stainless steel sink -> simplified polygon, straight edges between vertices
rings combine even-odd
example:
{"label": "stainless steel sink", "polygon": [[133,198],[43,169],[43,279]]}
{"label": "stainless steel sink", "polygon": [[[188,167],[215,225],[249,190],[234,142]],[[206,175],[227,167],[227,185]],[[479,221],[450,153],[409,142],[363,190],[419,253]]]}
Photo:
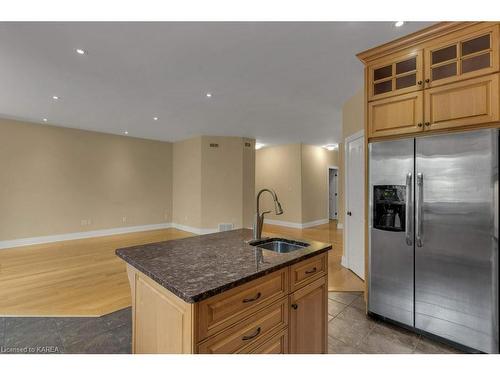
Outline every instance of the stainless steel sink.
{"label": "stainless steel sink", "polygon": [[250,245],[254,246],[279,253],[287,253],[299,250],[310,246],[308,243],[286,239],[280,238],[266,238],[268,239],[257,240],[249,242]]}

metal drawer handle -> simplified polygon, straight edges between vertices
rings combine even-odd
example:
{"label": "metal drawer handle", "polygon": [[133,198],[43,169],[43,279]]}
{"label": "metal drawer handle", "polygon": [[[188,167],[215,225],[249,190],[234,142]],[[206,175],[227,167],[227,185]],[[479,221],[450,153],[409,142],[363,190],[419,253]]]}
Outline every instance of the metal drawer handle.
{"label": "metal drawer handle", "polygon": [[295,303],[290,306],[295,310],[299,309],[298,308],[298,304]]}
{"label": "metal drawer handle", "polygon": [[243,301],[241,302],[245,303],[252,302],[258,300],[261,296],[261,292],[258,292],[256,296],[252,298],[243,299]]}
{"label": "metal drawer handle", "polygon": [[252,334],[247,336],[243,336],[242,339],[242,340],[247,341],[245,340],[250,340],[258,336],[261,332],[261,327],[258,327],[255,333]]}
{"label": "metal drawer handle", "polygon": [[316,272],[317,270],[317,268],[315,267],[311,270],[305,271],[305,274],[311,274]]}

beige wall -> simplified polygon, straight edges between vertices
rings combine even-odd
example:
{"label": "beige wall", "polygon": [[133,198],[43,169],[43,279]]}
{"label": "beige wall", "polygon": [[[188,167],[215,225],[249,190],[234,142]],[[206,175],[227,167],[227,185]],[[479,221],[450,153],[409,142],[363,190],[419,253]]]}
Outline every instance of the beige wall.
{"label": "beige wall", "polygon": [[[201,208],[202,214],[201,229],[217,228],[219,223],[232,223],[236,229],[251,224],[253,201],[255,184],[253,174],[255,159],[254,141],[238,137],[224,137],[202,136],[202,183]],[[210,144],[217,144],[219,147],[210,147]],[[245,146],[246,142],[250,146]]]}
{"label": "beige wall", "polygon": [[302,214],[302,222],[305,223],[328,218],[328,187],[328,166],[337,166],[337,161],[338,151],[328,151],[321,147],[309,145],[302,145]]}
{"label": "beige wall", "polygon": [[[328,218],[328,183],[327,176],[328,166],[338,165],[337,151],[328,151],[321,147],[317,146],[298,144],[283,145],[264,148],[256,152],[256,191],[267,187],[275,190],[282,205],[284,211],[283,215],[277,216],[272,213],[266,216],[269,219],[302,224],[309,222]],[[262,209],[273,209],[272,199],[267,193],[262,199]]]}
{"label": "beige wall", "polygon": [[[302,197],[301,174],[301,144],[289,144],[260,149],[256,153],[256,162],[255,179],[256,193],[263,188],[269,188],[274,190],[278,196],[280,202],[284,211],[282,215],[276,216],[273,212],[265,216],[270,219],[298,223],[302,223],[302,208],[301,201]],[[261,200],[261,210],[274,210],[274,205],[269,193],[263,193]]]}
{"label": "beige wall", "polygon": [[173,212],[172,217],[174,223],[201,228],[201,201],[202,193],[201,182],[202,176],[201,172],[202,156],[202,142],[201,137],[198,137],[179,142],[173,143],[173,191],[172,202]]}
{"label": "beige wall", "polygon": [[339,146],[339,164],[340,168],[339,185],[339,224],[344,222],[345,201],[344,190],[344,173],[345,139],[350,136],[364,129],[364,91],[360,89],[360,91],[344,103],[342,113],[342,127],[343,141]]}
{"label": "beige wall", "polygon": [[343,139],[356,133],[359,131],[364,129],[364,91],[360,90],[352,97],[345,102],[343,106],[342,113],[342,129]]}
{"label": "beige wall", "polygon": [[[219,223],[232,223],[237,228],[251,226],[254,201],[255,179],[254,175],[255,161],[254,140],[237,137],[202,136],[173,144],[173,219],[174,223],[207,231],[216,230]],[[219,147],[209,147],[215,143]]]}
{"label": "beige wall", "polygon": [[[170,222],[172,209],[172,144],[120,136],[0,119],[0,240],[5,240],[140,225]],[[90,221],[89,225],[82,225],[82,221]]]}

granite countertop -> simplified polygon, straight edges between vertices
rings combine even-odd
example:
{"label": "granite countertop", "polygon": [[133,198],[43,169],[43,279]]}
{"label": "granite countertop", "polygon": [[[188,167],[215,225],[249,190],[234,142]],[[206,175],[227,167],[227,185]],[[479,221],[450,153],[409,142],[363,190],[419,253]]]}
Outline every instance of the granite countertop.
{"label": "granite countertop", "polygon": [[195,303],[282,268],[327,251],[333,247],[329,244],[307,240],[299,240],[309,243],[309,247],[288,253],[278,253],[252,246],[246,242],[252,238],[252,231],[248,229],[240,229],[230,231],[142,245],[119,249],[115,253],[126,262],[146,275],[188,303]]}

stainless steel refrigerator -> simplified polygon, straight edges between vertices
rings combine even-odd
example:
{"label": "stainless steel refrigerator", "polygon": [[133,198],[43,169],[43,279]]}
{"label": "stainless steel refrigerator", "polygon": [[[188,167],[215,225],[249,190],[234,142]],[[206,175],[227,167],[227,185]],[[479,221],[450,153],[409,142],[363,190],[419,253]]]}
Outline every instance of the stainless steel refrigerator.
{"label": "stainless steel refrigerator", "polygon": [[369,150],[369,292],[368,308],[370,312],[420,331],[426,332],[476,351],[495,353],[499,352],[498,225],[498,160],[499,156],[498,143],[499,135],[497,129],[476,131],[370,143]]}

